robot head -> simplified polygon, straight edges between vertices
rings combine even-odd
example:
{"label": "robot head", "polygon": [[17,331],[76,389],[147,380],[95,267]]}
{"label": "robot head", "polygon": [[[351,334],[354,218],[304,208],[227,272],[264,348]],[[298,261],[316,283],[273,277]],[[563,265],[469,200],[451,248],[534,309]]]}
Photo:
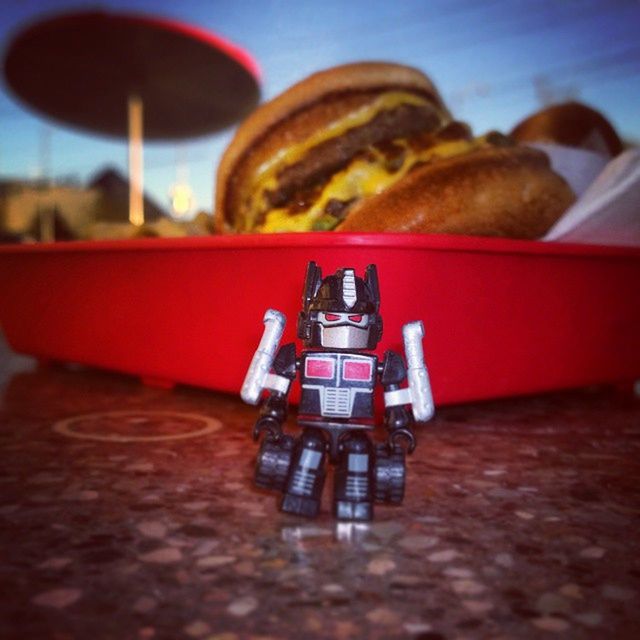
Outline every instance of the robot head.
{"label": "robot head", "polygon": [[298,317],[298,337],[309,347],[322,347],[334,349],[375,349],[382,335],[382,319],[378,313],[380,300],[376,265],[369,265],[366,269],[364,279],[356,276],[353,268],[338,269],[336,273],[323,279],[320,268],[313,262],[308,263],[303,294],[303,308]]}

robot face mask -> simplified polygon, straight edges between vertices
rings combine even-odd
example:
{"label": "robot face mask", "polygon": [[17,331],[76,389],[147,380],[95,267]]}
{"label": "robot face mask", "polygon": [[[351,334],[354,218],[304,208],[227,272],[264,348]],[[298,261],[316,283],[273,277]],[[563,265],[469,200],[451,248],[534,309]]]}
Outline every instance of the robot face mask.
{"label": "robot face mask", "polygon": [[382,335],[382,322],[378,313],[379,305],[379,289],[375,265],[368,265],[364,279],[356,276],[354,270],[349,268],[339,269],[336,273],[323,279],[319,268],[314,262],[310,262],[307,269],[303,298],[303,308],[298,321],[298,335],[308,347],[319,347],[335,349],[374,349]]}
{"label": "robot face mask", "polygon": [[318,312],[316,321],[319,331],[320,346],[328,348],[343,349],[366,349],[369,343],[371,317],[367,314],[355,314],[339,312],[324,311]]}

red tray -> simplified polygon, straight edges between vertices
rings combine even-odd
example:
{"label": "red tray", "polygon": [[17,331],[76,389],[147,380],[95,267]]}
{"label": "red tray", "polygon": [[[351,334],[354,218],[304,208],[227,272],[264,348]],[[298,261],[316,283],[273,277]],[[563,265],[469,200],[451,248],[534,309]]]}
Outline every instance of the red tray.
{"label": "red tray", "polygon": [[307,260],[316,260],[325,275],[342,266],[354,266],[359,274],[371,262],[378,264],[385,334],[378,350],[401,349],[401,325],[409,320],[422,319],[426,327],[425,350],[436,402],[441,404],[640,378],[640,249],[633,249],[495,239],[424,235],[315,233],[274,235],[84,242],[0,247],[0,323],[13,350],[43,359],[80,363],[133,374],[149,380],[183,383],[237,393],[263,330],[262,315],[269,306],[283,311],[289,320],[282,342],[293,340]]}

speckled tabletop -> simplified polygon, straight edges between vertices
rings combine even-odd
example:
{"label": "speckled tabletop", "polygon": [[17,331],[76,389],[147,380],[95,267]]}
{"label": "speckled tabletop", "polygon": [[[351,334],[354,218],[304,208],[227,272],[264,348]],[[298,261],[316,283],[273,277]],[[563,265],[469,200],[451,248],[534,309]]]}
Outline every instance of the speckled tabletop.
{"label": "speckled tabletop", "polygon": [[252,488],[255,446],[249,435],[256,412],[236,398],[188,388],[154,389],[125,376],[75,368],[38,368],[32,360],[13,355],[0,340],[0,554],[0,638],[141,639],[411,638],[429,640],[473,638],[639,638],[640,630],[640,402],[630,394],[606,388],[441,408],[433,422],[419,431],[419,447],[409,461],[407,494],[402,507],[377,507],[375,521],[369,524],[336,524],[325,505],[319,519],[308,521],[278,513],[275,496]]}

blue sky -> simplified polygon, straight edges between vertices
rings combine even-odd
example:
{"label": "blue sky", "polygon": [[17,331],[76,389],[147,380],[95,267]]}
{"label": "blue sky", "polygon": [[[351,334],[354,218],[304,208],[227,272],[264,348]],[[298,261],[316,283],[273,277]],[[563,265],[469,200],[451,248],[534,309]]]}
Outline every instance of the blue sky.
{"label": "blue sky", "polygon": [[[544,100],[578,99],[602,111],[627,139],[640,140],[640,3],[636,0],[484,0],[373,0],[290,2],[283,0],[183,0],[179,2],[163,0],[109,0],[99,3],[69,3],[59,0],[3,0],[0,45],[4,50],[14,29],[45,14],[70,9],[99,7],[160,15],[191,23],[219,34],[246,48],[257,59],[263,74],[262,96],[268,99],[311,72],[340,63],[368,59],[391,60],[419,67],[432,77],[456,117],[469,123],[477,134],[492,129],[508,131],[516,122],[540,108]],[[115,165],[126,173],[127,149],[125,142],[88,135],[42,119],[17,102],[3,84],[0,90],[0,177],[33,177],[42,171],[42,143],[47,140],[51,177],[74,176],[84,181],[105,164]],[[189,180],[199,207],[210,210],[217,162],[232,133],[232,128],[216,135],[178,143],[148,143],[145,147],[145,187],[157,201],[167,207],[169,191],[186,164]]]}

